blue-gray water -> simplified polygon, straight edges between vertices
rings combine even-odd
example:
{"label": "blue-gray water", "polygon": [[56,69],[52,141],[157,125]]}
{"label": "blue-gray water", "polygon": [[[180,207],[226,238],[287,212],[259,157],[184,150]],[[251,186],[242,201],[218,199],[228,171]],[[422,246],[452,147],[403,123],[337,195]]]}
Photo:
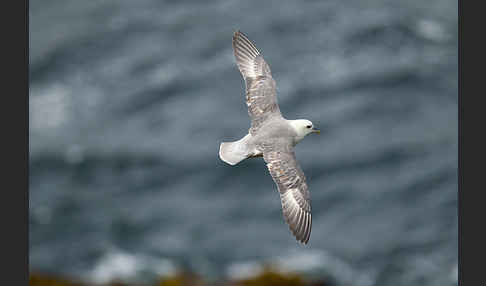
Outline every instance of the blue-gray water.
{"label": "blue-gray water", "polygon": [[[159,1],[155,0],[53,1],[30,1],[30,131],[29,251],[30,268],[105,282],[114,277],[129,280],[145,280],[186,267],[208,277],[239,277],[257,271],[261,262],[275,263],[282,269],[295,270],[336,281],[336,285],[457,285],[457,87],[457,1],[284,1]],[[279,196],[261,158],[247,160],[232,168],[218,159],[219,142],[240,139],[249,127],[242,80],[232,56],[231,36],[238,28],[248,35],[264,55],[277,82],[280,107],[286,118],[308,118],[323,131],[320,136],[309,136],[296,147],[296,155],[307,177],[312,197],[313,229],[308,246],[297,243],[282,219]]]}

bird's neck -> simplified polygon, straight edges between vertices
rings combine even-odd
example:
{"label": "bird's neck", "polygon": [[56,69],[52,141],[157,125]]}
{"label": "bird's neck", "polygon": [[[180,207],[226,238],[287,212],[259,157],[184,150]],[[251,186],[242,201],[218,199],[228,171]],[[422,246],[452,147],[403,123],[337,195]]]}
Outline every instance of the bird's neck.
{"label": "bird's neck", "polygon": [[298,143],[304,139],[305,135],[301,136],[297,135],[294,139],[294,146],[298,144]]}

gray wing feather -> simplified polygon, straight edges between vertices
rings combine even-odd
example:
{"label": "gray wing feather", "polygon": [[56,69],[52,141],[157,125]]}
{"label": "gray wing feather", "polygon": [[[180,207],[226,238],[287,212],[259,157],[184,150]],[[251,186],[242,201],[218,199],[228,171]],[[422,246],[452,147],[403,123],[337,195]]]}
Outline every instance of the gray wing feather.
{"label": "gray wing feather", "polygon": [[309,241],[312,225],[312,221],[310,195],[305,176],[296,159],[294,151],[290,144],[268,144],[263,147],[263,157],[267,165],[268,170],[277,186],[281,199],[283,216],[293,234],[297,240],[305,244]]}
{"label": "gray wing feather", "polygon": [[246,89],[246,103],[248,107],[248,112],[251,119],[251,123],[250,134],[254,134],[262,124],[269,118],[275,116],[281,116],[276,97],[276,83],[272,77],[270,69],[258,50],[244,34],[237,30],[233,36],[232,44],[237,65],[245,81]]}

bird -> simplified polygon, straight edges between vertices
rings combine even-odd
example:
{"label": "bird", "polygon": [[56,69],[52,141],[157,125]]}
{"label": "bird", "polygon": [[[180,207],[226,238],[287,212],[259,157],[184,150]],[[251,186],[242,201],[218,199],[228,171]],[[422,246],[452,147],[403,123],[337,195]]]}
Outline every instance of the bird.
{"label": "bird", "polygon": [[277,99],[276,83],[272,76],[270,68],[257,48],[242,31],[236,30],[233,35],[232,44],[237,66],[245,82],[246,102],[251,123],[247,134],[239,140],[231,142],[221,142],[219,150],[219,156],[222,161],[233,166],[248,158],[262,157],[280,195],[283,217],[296,240],[305,245],[309,242],[312,226],[311,201],[306,178],[295,156],[294,147],[307,135],[314,133],[319,134],[320,130],[316,129],[310,120],[304,119],[288,120],[281,114]]}

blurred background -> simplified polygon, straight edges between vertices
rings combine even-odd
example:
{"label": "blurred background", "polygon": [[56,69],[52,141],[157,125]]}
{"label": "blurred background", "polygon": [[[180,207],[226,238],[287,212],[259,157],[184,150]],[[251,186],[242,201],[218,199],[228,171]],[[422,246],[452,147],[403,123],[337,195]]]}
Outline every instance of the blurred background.
{"label": "blurred background", "polygon": [[[266,264],[285,271],[325,279],[334,285],[457,285],[457,251],[458,64],[457,0],[356,1],[190,1],[132,0],[49,1],[31,0],[29,11],[30,68],[29,123],[29,262],[31,270],[78,278],[98,284],[116,280],[143,284],[185,270],[212,279],[240,279],[258,274]],[[238,29],[245,33],[265,56],[277,83],[279,105],[286,119],[309,118],[322,131],[320,136],[309,136],[294,149],[308,180],[312,200],[313,228],[308,246],[297,243],[282,218],[279,194],[261,158],[247,160],[232,168],[218,158],[219,143],[243,138],[250,125],[244,98],[244,82],[235,64],[231,44],[232,34]]]}

